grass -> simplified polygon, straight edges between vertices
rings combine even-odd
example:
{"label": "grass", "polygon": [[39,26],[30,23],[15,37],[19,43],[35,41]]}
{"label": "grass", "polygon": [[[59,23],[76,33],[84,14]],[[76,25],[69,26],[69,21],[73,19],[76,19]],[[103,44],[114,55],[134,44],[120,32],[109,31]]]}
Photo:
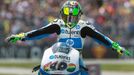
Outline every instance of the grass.
{"label": "grass", "polygon": [[133,71],[134,73],[134,64],[102,64],[101,66],[101,70],[106,71]]}
{"label": "grass", "polygon": [[[134,64],[103,64],[101,65],[100,66],[102,71],[134,71]],[[39,64],[40,63],[0,63],[0,67],[12,67],[25,68],[30,68],[31,69],[35,66]]]}
{"label": "grass", "polygon": [[0,67],[12,67],[25,68],[33,68],[33,67],[38,65],[40,63],[0,63]]}
{"label": "grass", "polygon": [[13,74],[0,74],[1,75],[15,75]]}

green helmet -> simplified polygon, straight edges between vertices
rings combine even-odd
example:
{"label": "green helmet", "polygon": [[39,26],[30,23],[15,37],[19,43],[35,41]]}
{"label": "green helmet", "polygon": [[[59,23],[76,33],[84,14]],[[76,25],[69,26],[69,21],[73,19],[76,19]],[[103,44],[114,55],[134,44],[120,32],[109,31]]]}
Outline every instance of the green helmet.
{"label": "green helmet", "polygon": [[76,26],[78,22],[81,15],[82,15],[82,11],[81,6],[77,1],[66,1],[63,5],[60,12],[61,16],[61,17],[65,23],[66,26],[70,28],[72,28]]}

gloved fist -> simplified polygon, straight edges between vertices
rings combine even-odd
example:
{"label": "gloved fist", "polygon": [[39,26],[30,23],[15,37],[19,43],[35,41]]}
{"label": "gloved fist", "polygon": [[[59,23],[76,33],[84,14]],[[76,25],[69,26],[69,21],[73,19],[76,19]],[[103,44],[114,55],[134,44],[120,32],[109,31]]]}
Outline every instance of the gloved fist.
{"label": "gloved fist", "polygon": [[112,48],[116,50],[119,55],[123,55],[123,53],[124,53],[129,56],[130,56],[130,52],[124,48],[119,45],[118,43],[114,42],[112,44]]}
{"label": "gloved fist", "polygon": [[13,35],[12,35],[6,38],[7,43],[8,42],[15,43],[19,40],[22,40],[25,36],[25,34],[23,33],[19,33],[21,34]]}

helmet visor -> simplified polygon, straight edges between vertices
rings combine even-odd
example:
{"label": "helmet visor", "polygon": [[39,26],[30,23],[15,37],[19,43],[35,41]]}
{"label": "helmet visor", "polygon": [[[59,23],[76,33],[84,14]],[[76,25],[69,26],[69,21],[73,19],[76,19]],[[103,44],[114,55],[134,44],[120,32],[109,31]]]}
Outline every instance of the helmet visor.
{"label": "helmet visor", "polygon": [[79,9],[77,8],[69,9],[71,8],[65,7],[63,9],[63,14],[69,16],[71,12],[73,16],[75,16],[79,15]]}

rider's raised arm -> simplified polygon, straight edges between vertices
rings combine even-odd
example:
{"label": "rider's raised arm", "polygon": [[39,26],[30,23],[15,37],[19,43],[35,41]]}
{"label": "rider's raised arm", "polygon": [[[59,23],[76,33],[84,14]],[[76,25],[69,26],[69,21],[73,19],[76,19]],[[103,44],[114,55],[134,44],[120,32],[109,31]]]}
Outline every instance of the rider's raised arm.
{"label": "rider's raised arm", "polygon": [[56,23],[53,22],[49,24],[48,25],[38,29],[30,31],[31,32],[26,32],[25,34],[25,38],[21,39],[24,40],[34,40],[43,38],[49,36],[50,34],[57,33],[58,36],[60,33],[60,26]]}
{"label": "rider's raised arm", "polygon": [[122,53],[125,53],[126,55],[130,55],[130,52],[124,48],[119,45],[118,43],[113,41],[106,36],[101,33],[95,29],[95,27],[89,23],[87,23],[87,26],[83,27],[81,30],[81,36],[84,38],[87,36],[91,37],[97,41],[97,42],[106,46],[107,47],[109,47],[115,50],[120,54],[122,55]]}
{"label": "rider's raised arm", "polygon": [[88,22],[87,26],[83,27],[81,31],[81,35],[84,39],[87,35],[88,36],[94,39],[99,43],[104,45],[108,47],[112,47],[112,43],[114,42],[107,37],[101,33],[96,30],[94,26],[89,23]]}

